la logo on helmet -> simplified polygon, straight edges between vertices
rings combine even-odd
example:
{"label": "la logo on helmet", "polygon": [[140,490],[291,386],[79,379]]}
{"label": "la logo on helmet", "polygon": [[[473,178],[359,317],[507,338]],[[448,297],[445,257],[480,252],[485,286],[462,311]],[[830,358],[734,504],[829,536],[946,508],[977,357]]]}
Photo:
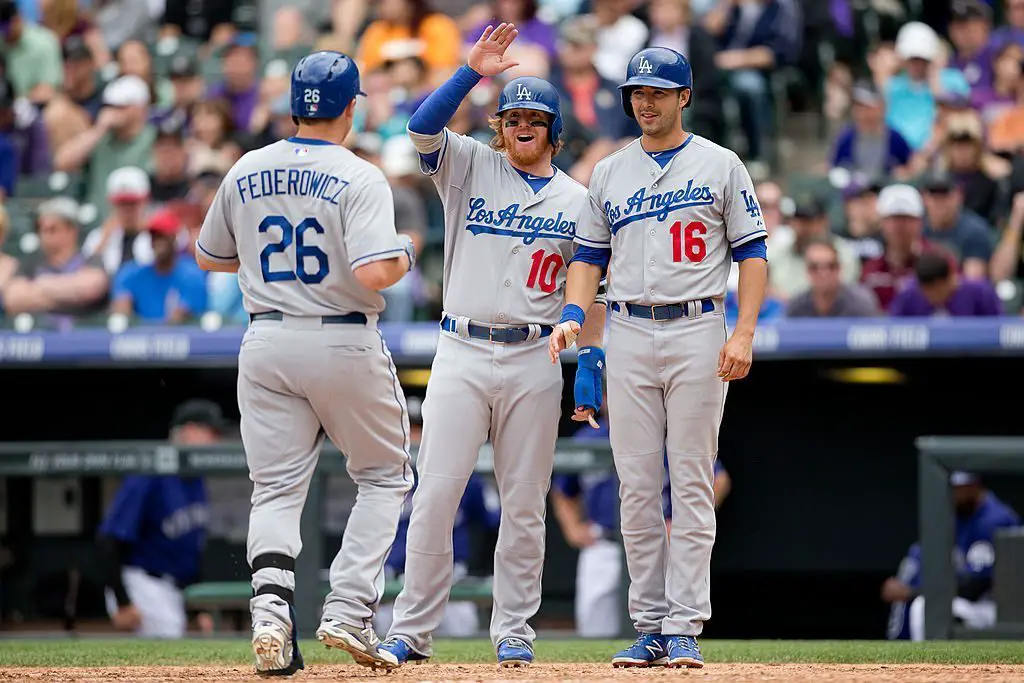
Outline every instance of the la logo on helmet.
{"label": "la logo on helmet", "polygon": [[532,100],[532,94],[527,87],[523,84],[518,84],[517,89],[517,100]]}
{"label": "la logo on helmet", "polygon": [[641,74],[649,74],[653,73],[653,67],[650,61],[645,57],[641,57],[638,65],[637,72]]}

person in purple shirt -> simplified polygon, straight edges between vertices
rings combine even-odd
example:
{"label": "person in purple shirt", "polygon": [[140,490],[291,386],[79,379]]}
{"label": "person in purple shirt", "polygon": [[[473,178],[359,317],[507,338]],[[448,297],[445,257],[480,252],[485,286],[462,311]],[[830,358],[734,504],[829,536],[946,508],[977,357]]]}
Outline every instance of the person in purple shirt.
{"label": "person in purple shirt", "polygon": [[236,129],[247,131],[253,112],[259,101],[259,80],[258,76],[259,60],[256,35],[251,33],[237,33],[223,50],[223,70],[224,78],[222,82],[211,87],[205,99],[225,98],[231,105]]}
{"label": "person in purple shirt", "polygon": [[895,317],[959,316],[998,316],[1002,314],[1002,304],[989,280],[960,278],[953,265],[952,259],[946,254],[936,251],[928,251],[920,256],[915,268],[916,281],[897,294],[890,307],[890,314]]}
{"label": "person in purple shirt", "polygon": [[972,89],[970,100],[971,107],[979,112],[985,125],[991,124],[1003,114],[1015,106],[1017,102],[1017,92],[1022,73],[1022,60],[1024,60],[1024,49],[1016,43],[1010,42],[995,50],[990,51],[991,61],[991,71],[988,85],[979,84]]}
{"label": "person in purple shirt", "polygon": [[990,42],[992,30],[992,8],[980,0],[955,0],[952,6],[949,28],[949,37],[955,49],[955,53],[950,62],[951,67],[960,70],[973,90],[990,87],[992,83],[993,46]]}
{"label": "person in purple shirt", "polygon": [[994,31],[990,42],[997,47],[1009,42],[1015,42],[1024,47],[1024,0],[1004,0],[1004,9],[1003,14],[1006,25],[1002,26]]}
{"label": "person in purple shirt", "polygon": [[145,322],[183,323],[197,318],[207,310],[207,294],[205,274],[190,256],[178,253],[176,240],[183,227],[180,218],[172,210],[164,209],[153,215],[148,225],[154,252],[154,263],[143,267],[131,261],[123,266],[115,278],[112,312],[136,316]]}
{"label": "person in purple shirt", "polygon": [[513,23],[518,31],[516,42],[517,49],[527,46],[539,48],[545,53],[549,62],[555,62],[557,57],[557,33],[556,28],[537,17],[538,7],[538,0],[493,0],[490,4],[492,8],[493,16],[466,33],[467,44],[472,45],[488,25],[496,26],[502,23]]}

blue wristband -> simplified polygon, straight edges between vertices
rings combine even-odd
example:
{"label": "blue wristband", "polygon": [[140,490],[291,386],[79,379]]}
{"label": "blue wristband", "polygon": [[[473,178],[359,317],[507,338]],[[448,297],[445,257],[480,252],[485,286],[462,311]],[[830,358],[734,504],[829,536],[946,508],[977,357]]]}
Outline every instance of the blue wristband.
{"label": "blue wristband", "polygon": [[580,306],[573,304],[567,304],[563,309],[563,310],[559,324],[566,322],[573,321],[577,322],[582,328],[585,318],[585,314],[583,310]]}

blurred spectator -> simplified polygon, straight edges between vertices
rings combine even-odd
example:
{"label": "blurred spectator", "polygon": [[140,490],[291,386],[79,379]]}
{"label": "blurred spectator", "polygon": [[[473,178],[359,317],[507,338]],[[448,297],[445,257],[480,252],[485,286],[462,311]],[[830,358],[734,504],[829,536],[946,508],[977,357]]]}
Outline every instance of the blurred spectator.
{"label": "blurred spectator", "polygon": [[0,317],[4,315],[3,297],[4,291],[7,285],[17,273],[20,267],[18,259],[2,251],[10,231],[10,217],[8,212],[2,203],[0,203]]}
{"label": "blurred spectator", "polygon": [[[395,223],[401,231],[411,237],[417,253],[422,253],[428,228],[426,206],[423,198],[416,188],[419,178],[419,157],[411,140],[406,136],[395,136],[384,143],[381,152],[381,167],[391,186],[395,207]],[[391,287],[380,291],[387,305],[381,316],[381,321],[396,322],[408,322],[414,319],[415,308],[422,290],[421,278],[417,269]]]}
{"label": "blurred spectator", "polygon": [[114,210],[99,227],[93,229],[86,237],[82,251],[88,259],[98,255],[109,275],[114,275],[129,261],[143,266],[153,261],[153,250],[149,233],[144,231],[146,209],[151,193],[149,177],[142,169],[135,167],[123,167],[112,172],[107,183],[107,196]]}
{"label": "blurred spectator", "polygon": [[946,247],[956,256],[963,274],[969,278],[987,278],[988,264],[994,250],[994,230],[985,220],[963,205],[964,191],[960,189],[949,175],[942,173],[933,173],[923,183],[923,196],[926,213],[924,236],[929,241]]}
{"label": "blurred spectator", "polygon": [[[155,2],[135,0],[92,0],[92,17],[103,38],[103,42],[112,50],[116,50],[128,40],[145,38],[155,26]],[[170,0],[165,4],[170,5],[179,4],[181,0]],[[189,0],[186,4],[192,4],[195,0]]]}
{"label": "blurred spectator", "polygon": [[151,164],[152,146],[157,131],[147,122],[147,109],[150,103],[149,88],[141,78],[131,75],[119,77],[105,87],[103,95],[104,108],[91,128],[61,146],[56,152],[54,164],[58,170],[77,171],[87,168],[87,200],[98,210],[100,217],[106,217],[109,207],[107,201],[107,180],[114,170],[127,166],[147,167]]}
{"label": "blurred spectator", "polygon": [[228,324],[247,325],[249,320],[248,314],[244,307],[244,303],[236,273],[218,272],[208,272],[207,277],[208,309],[220,315],[223,322]]}
{"label": "blurred spectator", "polygon": [[240,130],[248,130],[251,117],[259,99],[259,81],[258,76],[259,60],[256,35],[251,33],[237,33],[225,48],[222,56],[223,64],[223,80],[209,89],[207,99],[226,99],[229,111],[233,117],[234,127]]}
{"label": "blurred spectator", "polygon": [[253,146],[258,148],[295,135],[297,131],[297,127],[291,115],[291,108],[290,95],[286,92],[273,101],[268,109],[269,119],[265,128],[257,133],[253,142]]}
{"label": "blurred spectator", "polygon": [[383,68],[391,84],[391,93],[396,112],[409,117],[435,88],[430,81],[430,74],[422,57],[423,47],[414,42],[392,42],[385,52],[386,61]]}
{"label": "blurred spectator", "polygon": [[799,52],[803,30],[802,22],[795,0],[720,0],[718,5],[705,18],[705,27],[717,37],[720,50],[715,59],[718,68],[725,73],[740,109],[740,119],[747,145],[747,159],[764,161],[763,138],[772,120],[773,102],[769,79],[772,71],[791,63]]}
{"label": "blurred spectator", "polygon": [[431,12],[428,0],[381,0],[376,6],[376,19],[366,29],[360,38],[357,59],[362,73],[368,73],[384,65],[385,49],[389,42],[415,40],[423,46],[422,58],[430,70],[430,82],[437,86],[459,65],[462,40],[458,27],[452,19],[442,14]]}
{"label": "blurred spectator", "polygon": [[590,0],[591,11],[597,22],[597,39],[599,48],[595,56],[594,64],[598,72],[604,79],[620,84],[624,79],[629,60],[638,51],[643,48],[647,41],[649,32],[643,21],[630,13],[632,8],[630,0]]}
{"label": "blurred spectator", "polygon": [[1024,279],[1024,260],[1022,260],[1022,243],[1024,243],[1024,192],[1019,192],[1013,197],[1012,208],[1004,229],[990,263],[990,277],[993,282],[999,282],[1012,279]]}
{"label": "blurred spectator", "polygon": [[1024,88],[1018,83],[1015,93],[1014,105],[997,115],[991,122],[988,129],[988,148],[996,153],[1009,155],[1019,153],[1024,147]]}
{"label": "blurred spectator", "polygon": [[961,71],[973,91],[991,88],[993,81],[993,53],[990,41],[992,29],[992,8],[981,0],[954,0],[952,4],[951,19],[948,29],[949,37],[954,48],[954,53],[949,65]]}
{"label": "blurred spectator", "polygon": [[1003,15],[1007,25],[997,28],[993,33],[991,41],[993,45],[1000,46],[1008,42],[1013,42],[1024,47],[1024,0],[1002,0],[1004,7]]}
{"label": "blurred spectator", "polygon": [[247,133],[257,135],[266,129],[272,116],[271,111],[273,105],[281,96],[290,97],[290,82],[291,70],[286,62],[281,59],[274,59],[267,64],[263,72],[263,76],[259,83],[259,98],[248,125]]}
{"label": "blurred spectator", "polygon": [[768,238],[769,274],[770,290],[776,296],[786,301],[809,288],[804,249],[813,238],[829,239],[838,251],[843,282],[857,282],[860,275],[860,260],[854,247],[847,240],[830,234],[829,219],[825,205],[817,197],[805,197],[797,202],[791,221],[792,232],[781,233],[777,231]]}
{"label": "blurred spectator", "polygon": [[[725,139],[725,120],[719,76],[715,61],[718,48],[715,41],[699,22],[693,22],[689,0],[651,0],[648,7],[651,31],[647,46],[660,46],[672,48],[687,56],[695,74],[692,104],[687,110],[686,126],[694,132],[716,142]],[[637,131],[632,137],[640,136]]]}
{"label": "blurred spectator", "polygon": [[0,54],[6,65],[5,74],[11,80],[17,97],[25,97],[35,104],[46,104],[57,93],[62,81],[62,58],[59,38],[50,29],[26,21],[21,17],[15,0],[0,0],[0,33],[3,39],[0,43]]}
{"label": "blurred spectator", "polygon": [[55,314],[49,319],[61,329],[69,329],[73,323],[73,316],[97,313],[105,307],[109,284],[109,279],[100,261],[94,258],[88,259],[79,251],[78,205],[73,199],[58,197],[43,202],[37,210],[36,232],[39,238],[41,254],[39,259],[26,258],[19,273],[2,290],[4,310],[9,315],[25,312]]}
{"label": "blurred spectator", "polygon": [[[182,590],[199,578],[209,516],[206,487],[202,477],[136,475],[125,477],[97,533],[104,567],[107,609],[116,628],[146,637],[181,638],[187,630],[187,617]],[[180,447],[214,445],[222,439],[227,426],[218,404],[202,399],[193,399],[178,406],[171,421],[169,442]]]}
{"label": "blurred spectator", "polygon": [[806,318],[813,317],[832,318],[865,317],[880,315],[880,311],[872,293],[865,290],[858,284],[840,281],[840,264],[837,250],[828,238],[815,238],[806,245],[804,252],[810,288],[792,299],[786,307],[786,316],[792,318]]}
{"label": "blurred spectator", "polygon": [[1024,60],[1024,48],[1015,43],[1008,43],[995,52],[992,58],[992,73],[989,83],[975,86],[972,90],[970,101],[972,107],[980,112],[982,121],[989,126],[1016,105],[1022,71],[1022,60]]}
{"label": "blurred spectator", "polygon": [[997,316],[1002,314],[1002,305],[991,283],[986,279],[964,279],[960,277],[949,255],[935,251],[922,253],[915,266],[916,281],[897,294],[890,307],[890,315],[916,317],[937,315],[946,316]]}
{"label": "blurred spectator", "polygon": [[64,44],[63,83],[61,93],[52,99],[43,112],[48,137],[54,152],[58,152],[66,142],[83,134],[93,125],[103,105],[102,96],[97,77],[97,67],[92,52],[80,36],[71,36]]}
{"label": "blurred spectator", "polygon": [[990,224],[997,222],[1004,205],[1002,184],[1011,171],[1011,164],[1004,159],[985,151],[983,128],[980,118],[976,112],[962,112],[949,115],[947,120],[945,133],[935,166],[938,172],[945,172],[961,191],[966,208],[982,217]]}
{"label": "blurred spectator", "polygon": [[66,52],[69,42],[80,42],[87,46],[96,63],[103,66],[111,60],[110,50],[104,41],[101,33],[94,26],[81,6],[79,0],[40,0],[41,10],[41,24],[55,33]]}
{"label": "blurred spectator", "polygon": [[149,219],[147,229],[151,239],[154,255],[153,263],[149,265],[125,264],[114,279],[112,312],[136,316],[143,321],[179,324],[195,320],[207,310],[207,296],[205,276],[193,259],[181,255],[177,248],[177,240],[183,226],[179,216],[172,211],[166,209],[158,212]]}
{"label": "blurred spectator", "polygon": [[19,176],[39,176],[50,170],[49,144],[44,123],[36,108],[23,99],[15,100],[10,83],[5,79],[0,79],[0,198],[12,196]]}
{"label": "blurred spectator", "polygon": [[791,232],[790,228],[786,225],[781,206],[784,196],[782,190],[775,181],[762,181],[755,186],[755,190],[761,209],[766,231],[770,236],[776,232]]}
{"label": "blurred spectator", "polygon": [[895,48],[897,60],[894,75],[889,76],[891,65],[884,64],[888,59],[881,60],[875,75],[884,85],[888,124],[902,135],[914,150],[922,149],[931,138],[937,114],[936,98],[946,92],[967,97],[971,91],[966,79],[958,70],[943,67],[943,48],[939,37],[932,28],[920,22],[909,22],[901,27],[897,36]]}
{"label": "blurred spectator", "polygon": [[519,35],[506,52],[506,56],[520,65],[507,72],[506,78],[510,79],[523,75],[531,75],[544,78],[548,76],[551,63],[556,59],[556,28],[537,17],[538,5],[537,0],[489,0],[490,16],[463,34],[463,51],[468,51],[478,39],[488,24],[496,27],[502,23],[514,23]]}
{"label": "blurred spectator", "polygon": [[365,105],[356,109],[353,135],[362,132],[375,132],[385,139],[395,136],[407,136],[406,128],[410,115],[397,110],[392,95],[392,83],[389,75],[384,68],[368,73],[360,82],[366,94]]}
{"label": "blurred spectator", "polygon": [[189,0],[185,3],[178,0],[166,0],[166,9],[162,18],[161,34],[165,36],[183,36],[204,44],[231,28],[236,10],[245,0]]}
{"label": "blurred spectator", "polygon": [[153,172],[151,178],[151,195],[154,202],[163,203],[186,198],[190,189],[188,170],[189,157],[185,142],[184,132],[181,125],[170,119],[160,125],[153,146]]}
{"label": "blurred spectator", "polygon": [[160,108],[171,106],[174,101],[174,87],[166,78],[156,76],[153,71],[153,65],[152,56],[146,44],[140,40],[129,40],[120,45],[117,51],[117,61],[120,75],[132,75],[137,76],[147,83],[150,94],[150,100],[153,106]]}
{"label": "blurred spectator", "polygon": [[877,207],[878,193],[880,189],[877,184],[866,181],[860,177],[855,177],[841,192],[845,222],[835,230],[836,233],[849,239],[854,246],[862,262],[876,258],[883,253],[884,247]]}
{"label": "blurred spectator", "polygon": [[159,126],[170,120],[176,125],[182,126],[187,130],[191,124],[192,111],[195,106],[202,98],[206,87],[195,58],[185,54],[178,54],[173,57],[168,66],[168,76],[173,92],[171,105],[153,111],[153,119]]}
{"label": "blurred spectator", "polygon": [[279,8],[274,14],[272,36],[272,50],[277,57],[282,57],[293,63],[298,60],[293,58],[309,52],[313,42],[306,19],[302,12],[298,7],[286,5]]}
{"label": "blurred spectator", "polygon": [[920,255],[927,249],[933,247],[922,238],[924,210],[923,200],[917,189],[907,184],[895,184],[882,189],[877,200],[877,212],[881,222],[885,248],[883,254],[863,263],[861,283],[874,293],[882,309],[887,310],[898,292],[914,276],[914,268]]}
{"label": "blurred spectator", "polygon": [[832,167],[842,168],[870,177],[881,177],[892,176],[903,178],[908,175],[908,165],[913,153],[908,143],[900,133],[886,124],[884,99],[871,83],[863,82],[855,85],[852,91],[851,123],[838,137],[833,150]]}
{"label": "blurred spectator", "polygon": [[222,172],[227,172],[231,166],[240,156],[240,150],[232,139],[236,131],[230,103],[224,99],[204,99],[196,104],[192,113],[191,135],[189,139],[190,171],[193,175],[206,168],[215,168]]}

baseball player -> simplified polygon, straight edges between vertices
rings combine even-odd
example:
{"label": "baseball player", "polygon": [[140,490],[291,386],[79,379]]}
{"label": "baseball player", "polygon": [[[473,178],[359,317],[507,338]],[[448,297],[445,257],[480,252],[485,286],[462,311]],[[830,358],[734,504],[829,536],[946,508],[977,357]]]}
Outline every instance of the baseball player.
{"label": "baseball player", "polygon": [[[579,246],[568,274],[566,305],[550,340],[551,362],[558,363],[558,353],[574,342],[606,268],[610,317],[607,361],[610,440],[620,485],[620,522],[630,578],[629,612],[640,635],[634,645],[612,657],[615,666],[703,667],[697,639],[710,615],[709,569],[716,528],[712,482],[727,383],[745,377],[751,365],[753,334],[765,290],[767,266],[764,224],[749,174],[735,153],[682,129],[682,110],[691,103],[692,73],[687,59],[669,48],[644,48],[630,59],[621,92],[625,112],[639,122],[643,136],[597,164],[574,239]],[[723,310],[731,259],[739,262],[739,314],[734,331],[728,336]],[[661,502],[663,448],[667,448],[673,503],[671,543],[667,540]]]}
{"label": "baseball player", "polygon": [[[99,529],[99,543],[105,562],[107,609],[116,628],[146,637],[179,638],[185,634],[187,622],[183,588],[197,579],[205,543],[209,515],[205,483],[198,477],[137,475],[125,477]],[[178,445],[206,445],[218,442],[226,426],[220,407],[209,401],[197,399],[184,403],[176,409],[171,422],[170,441]]]}
{"label": "baseball player", "polygon": [[[452,528],[459,502],[484,442],[491,438],[501,513],[494,568],[494,607],[489,631],[501,666],[524,666],[533,661],[534,632],[527,622],[540,606],[545,534],[545,511],[560,413],[562,382],[561,369],[546,362],[547,339],[560,312],[567,263],[572,256],[575,219],[587,198],[585,189],[552,166],[551,159],[559,148],[562,123],[557,92],[548,82],[530,76],[510,81],[501,92],[497,112],[490,122],[496,136],[489,146],[445,128],[461,102],[482,78],[497,76],[516,64],[503,55],[517,34],[512,24],[489,25],[469,52],[468,63],[424,101],[407,125],[421,158],[421,169],[434,181],[445,210],[445,237],[441,331],[423,406],[424,429],[416,466],[418,479],[408,534],[405,584],[395,603],[394,622],[384,645],[400,662],[426,660],[432,653],[432,634],[441,622],[453,572]],[[599,339],[604,317],[601,304],[587,322],[583,339]]]}
{"label": "baseball player", "polygon": [[[452,532],[453,558],[454,562],[453,581],[457,582],[468,575],[470,554],[474,551],[471,545],[471,532],[474,526],[492,531],[498,527],[500,513],[496,493],[493,488],[481,475],[474,473],[468,481],[457,512]],[[473,601],[447,601],[441,623],[436,632],[438,636],[467,637],[476,635],[479,630],[478,607]],[[406,546],[414,490],[407,497],[395,542],[387,561],[386,570],[389,576],[396,578],[404,576],[406,569]],[[375,621],[375,626],[379,632],[387,632],[393,619],[393,605],[382,605]]]}
{"label": "baseball player", "polygon": [[254,488],[247,546],[254,596],[250,602],[257,672],[288,675],[303,667],[293,605],[295,560],[301,549],[298,523],[325,433],[346,456],[347,472],[359,488],[340,550],[330,568],[330,589],[316,636],[325,645],[350,652],[359,665],[395,667],[394,655],[381,650],[371,622],[384,588],[384,566],[413,476],[409,453],[409,421],[395,366],[376,324],[385,302],[378,292],[400,280],[415,262],[411,240],[396,233],[392,195],[382,172],[340,145],[352,128],[357,95],[362,94],[355,62],[341,53],[320,50],[300,59],[291,77],[291,110],[299,128],[297,135],[246,154],[225,176],[202,227],[194,250],[204,269],[237,272],[250,324],[240,346],[238,388],[242,439]]}
{"label": "baseball player", "polygon": [[[991,596],[993,567],[995,562],[994,535],[999,529],[1018,527],[1021,523],[1019,515],[983,486],[979,477],[973,473],[958,471],[950,475],[956,518],[955,562],[957,575],[957,594],[952,603],[953,617],[971,629],[989,629],[996,623],[996,606]],[[891,604],[887,639],[924,640],[924,598],[921,594],[921,548],[919,543],[914,543],[901,563],[897,575],[886,580],[882,589],[882,599]]]}

